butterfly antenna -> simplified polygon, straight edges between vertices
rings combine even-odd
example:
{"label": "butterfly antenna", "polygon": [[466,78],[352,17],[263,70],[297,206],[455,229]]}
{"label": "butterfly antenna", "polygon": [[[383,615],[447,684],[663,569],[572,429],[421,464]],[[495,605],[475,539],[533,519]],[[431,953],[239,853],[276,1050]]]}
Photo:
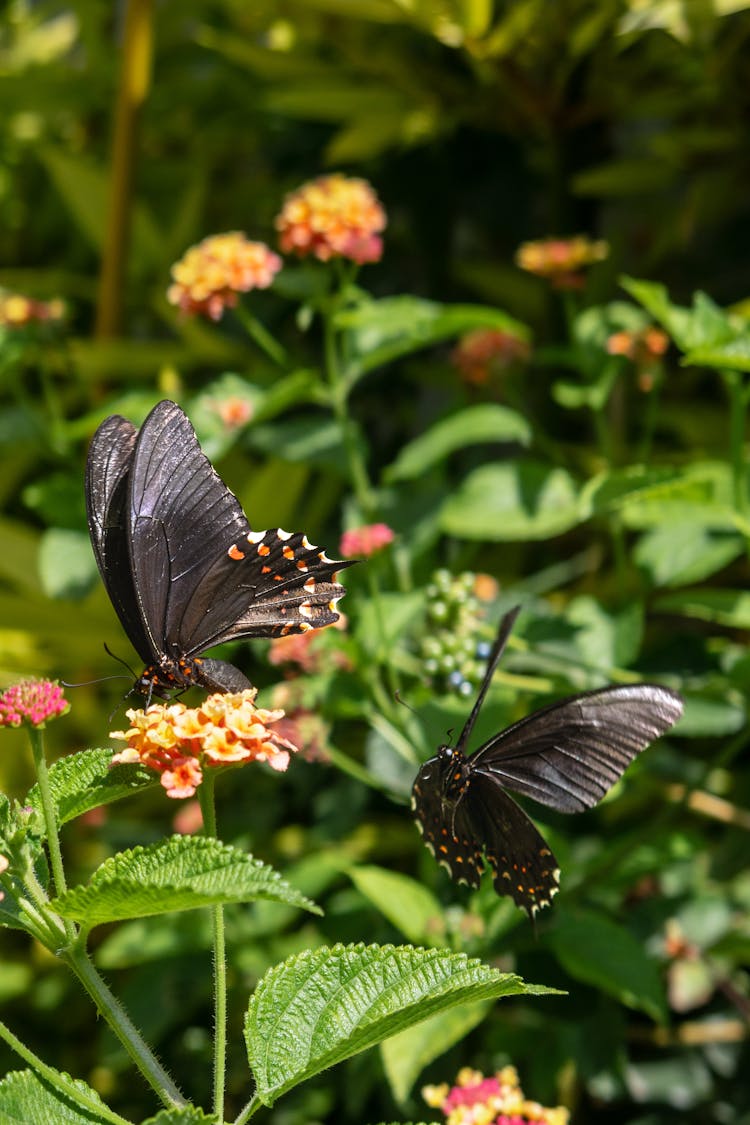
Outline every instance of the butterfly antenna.
{"label": "butterfly antenna", "polygon": [[414,714],[418,714],[416,710],[402,698],[398,690],[394,691],[394,698],[396,702],[404,706]]}
{"label": "butterfly antenna", "polygon": [[90,686],[117,679],[130,678],[121,673],[93,679],[88,681],[74,682],[60,681],[61,686],[68,688],[76,688],[84,686]]}
{"label": "butterfly antenna", "polygon": [[497,666],[501,658],[516,619],[520,611],[521,606],[516,606],[503,616],[500,623],[496,640],[490,653],[484,677],[474,706],[462,730],[456,745],[456,750],[463,750],[468,741]]}
{"label": "butterfly antenna", "polygon": [[106,642],[104,642],[103,646],[107,654],[126,668],[132,678],[137,681],[138,680],[138,676],[131,666],[122,658],[115,654],[108,646]]}

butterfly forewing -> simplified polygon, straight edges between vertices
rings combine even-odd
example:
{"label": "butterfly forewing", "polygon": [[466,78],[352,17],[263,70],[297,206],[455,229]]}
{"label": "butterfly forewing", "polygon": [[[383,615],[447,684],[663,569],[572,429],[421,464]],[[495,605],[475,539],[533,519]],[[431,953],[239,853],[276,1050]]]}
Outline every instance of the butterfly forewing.
{"label": "butterfly forewing", "polygon": [[136,599],[130,562],[129,540],[129,474],[136,437],[135,427],[126,419],[115,415],[106,419],[96,432],[90,446],[86,465],[85,490],[89,531],[98,567],[111,601],[132,644],[143,661],[150,662],[157,654],[146,630]]}
{"label": "butterfly forewing", "polygon": [[594,806],[615,783],[638,754],[673,725],[682,714],[682,702],[677,694],[657,685],[640,684],[601,689],[565,699],[533,713],[487,741],[469,760],[477,772],[491,775],[504,786],[561,812],[575,813]]}

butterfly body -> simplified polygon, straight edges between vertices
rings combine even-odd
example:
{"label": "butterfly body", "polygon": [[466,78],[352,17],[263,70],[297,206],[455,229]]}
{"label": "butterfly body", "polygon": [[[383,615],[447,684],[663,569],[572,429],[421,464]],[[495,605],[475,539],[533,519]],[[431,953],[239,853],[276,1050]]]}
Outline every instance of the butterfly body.
{"label": "butterfly body", "polygon": [[134,688],[147,697],[167,697],[196,684],[210,691],[239,692],[251,686],[250,681],[232,664],[202,656],[207,649],[238,638],[279,636],[331,624],[340,617],[335,607],[345,588],[335,582],[335,572],[351,564],[330,559],[302,534],[276,529],[253,532],[237,500],[204,456],[189,420],[177,404],[164,400],[153,409],[139,430],[117,414],[106,419],[96,431],[89,450],[85,484],[89,530],[97,563],[108,593],[128,637],[146,666]]}
{"label": "butterfly body", "polygon": [[597,804],[638,754],[676,722],[683,710],[678,693],[654,684],[637,684],[599,689],[572,696],[535,712],[492,737],[470,756],[464,749],[515,619],[518,609],[504,617],[476,703],[455,747],[442,746],[419,770],[412,791],[412,808],[426,844],[453,879],[478,888],[485,862],[490,865],[497,894],[509,896],[531,915],[550,902],[559,885],[559,867],[553,853],[526,813],[508,793],[508,789],[565,813],[580,812]]}

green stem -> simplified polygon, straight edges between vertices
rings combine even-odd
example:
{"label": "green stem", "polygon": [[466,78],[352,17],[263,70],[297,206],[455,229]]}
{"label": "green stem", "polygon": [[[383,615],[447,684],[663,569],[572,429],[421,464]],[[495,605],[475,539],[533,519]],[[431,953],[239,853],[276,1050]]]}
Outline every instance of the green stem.
{"label": "green stem", "polygon": [[[227,987],[226,942],[223,907],[219,905],[212,908],[214,959],[214,1020],[215,1030],[214,1053],[214,1094],[213,1111],[218,1122],[224,1120],[227,1036]],[[214,775],[207,769],[198,792],[203,818],[203,831],[206,836],[217,838],[214,791]]]}
{"label": "green stem", "polygon": [[339,358],[339,350],[334,320],[340,297],[335,292],[322,308],[325,366],[330,394],[330,402],[341,436],[347,461],[350,480],[362,517],[371,520],[374,516],[374,502],[372,490],[351,417],[348,411],[348,388],[342,373]]}
{"label": "green stem", "polygon": [[5,1024],[0,1021],[0,1038],[31,1067],[36,1074],[47,1081],[51,1086],[89,1112],[97,1120],[106,1120],[115,1125],[128,1125],[127,1120],[117,1114],[99,1100],[87,1097],[85,1090],[78,1087],[70,1090],[70,1080],[66,1080],[58,1071],[48,1065],[15,1036]]}
{"label": "green stem", "polygon": [[256,1093],[240,1112],[232,1125],[244,1125],[261,1107],[261,1103]]}
{"label": "green stem", "polygon": [[731,370],[722,370],[721,374],[729,395],[730,409],[730,462],[732,473],[734,505],[738,513],[745,516],[747,510],[747,491],[745,475],[746,471],[744,450],[747,406],[747,397],[742,373]]}
{"label": "green stem", "polygon": [[236,315],[249,335],[262,351],[275,363],[281,367],[285,367],[287,360],[286,351],[254,315],[239,303],[234,310]]}
{"label": "green stem", "polygon": [[[56,812],[51,790],[44,748],[44,739],[42,729],[31,725],[28,730],[32,747],[47,836],[47,843],[53,875],[56,894],[60,896],[66,892],[67,888],[58,831]],[[73,942],[76,938],[76,929],[72,922],[65,920],[64,926],[68,941]]]}
{"label": "green stem", "polygon": [[185,1107],[189,1104],[143,1040],[140,1034],[119,1002],[111,992],[92,964],[85,950],[79,943],[61,954],[61,958],[67,963],[76,975],[137,1067],[162,1101],[166,1107]]}

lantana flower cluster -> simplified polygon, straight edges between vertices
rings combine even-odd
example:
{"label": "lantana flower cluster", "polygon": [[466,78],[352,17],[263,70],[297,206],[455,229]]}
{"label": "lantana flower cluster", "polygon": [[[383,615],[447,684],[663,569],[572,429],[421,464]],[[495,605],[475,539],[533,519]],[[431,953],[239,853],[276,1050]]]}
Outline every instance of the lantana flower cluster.
{"label": "lantana flower cluster", "polygon": [[609,253],[609,244],[603,240],[592,240],[584,236],[577,236],[572,238],[542,240],[523,243],[516,252],[515,262],[521,269],[547,279],[555,288],[566,289],[580,288],[584,281],[583,270],[597,262],[606,259]]}
{"label": "lantana flower cluster", "polygon": [[[0,854],[0,876],[8,869],[9,865],[8,859],[4,855]],[[0,888],[0,902],[4,897],[4,892]]]}
{"label": "lantana flower cluster", "polygon": [[277,731],[269,728],[285,716],[283,710],[268,710],[254,706],[255,688],[239,693],[217,693],[210,696],[197,708],[189,708],[180,702],[169,704],[153,704],[146,709],[130,709],[126,713],[131,725],[129,730],[110,732],[110,737],[127,742],[126,748],[113,756],[112,765],[139,763],[159,774],[161,783],[170,797],[179,799],[193,796],[202,781],[205,769],[225,765],[236,765],[252,761],[266,761],[274,770],[285,771],[297,747]]}
{"label": "lantana flower cluster", "polygon": [[186,314],[201,314],[218,321],[227,307],[236,307],[240,293],[269,287],[282,266],[282,259],[262,242],[251,241],[241,232],[234,231],[210,236],[188,249],[171,270],[173,281],[167,292],[168,300]]}
{"label": "lantana flower cluster", "polygon": [[0,726],[20,727],[24,722],[36,727],[42,727],[49,719],[64,714],[69,710],[70,704],[65,700],[62,689],[57,682],[33,679],[26,679],[8,687],[0,696]]}
{"label": "lantana flower cluster", "polygon": [[286,197],[281,211],[275,222],[282,251],[303,256],[311,255],[324,262],[337,257],[347,258],[360,265],[378,261],[382,255],[383,245],[380,235],[386,225],[385,212],[370,184],[363,179],[347,177],[340,173],[332,173],[307,182]]}
{"label": "lantana flower cluster", "polygon": [[356,557],[369,558],[390,544],[395,539],[395,533],[387,524],[381,522],[373,524],[364,525],[344,531],[340,541],[339,552],[346,558]]}
{"label": "lantana flower cluster", "polygon": [[482,386],[490,382],[492,376],[501,374],[515,365],[529,359],[530,349],[527,342],[509,332],[491,328],[478,328],[464,335],[451,353],[451,358],[464,381],[475,386]]}
{"label": "lantana flower cluster", "polygon": [[447,1083],[423,1088],[422,1094],[429,1107],[441,1109],[446,1118],[446,1125],[569,1125],[569,1112],[563,1107],[547,1108],[525,1097],[515,1067],[506,1066],[487,1079],[480,1071],[467,1068],[460,1070],[454,1087],[449,1087]]}
{"label": "lantana flower cluster", "polygon": [[49,301],[38,300],[27,296],[0,289],[0,327],[15,329],[20,329],[32,324],[57,323],[65,317],[65,305],[63,301],[57,298]]}
{"label": "lantana flower cluster", "polygon": [[668,335],[656,326],[651,325],[639,331],[618,331],[609,336],[607,343],[607,352],[611,355],[624,357],[632,361],[636,370],[639,389],[646,394],[653,389],[655,378],[661,366],[662,358],[668,349],[670,341]]}

